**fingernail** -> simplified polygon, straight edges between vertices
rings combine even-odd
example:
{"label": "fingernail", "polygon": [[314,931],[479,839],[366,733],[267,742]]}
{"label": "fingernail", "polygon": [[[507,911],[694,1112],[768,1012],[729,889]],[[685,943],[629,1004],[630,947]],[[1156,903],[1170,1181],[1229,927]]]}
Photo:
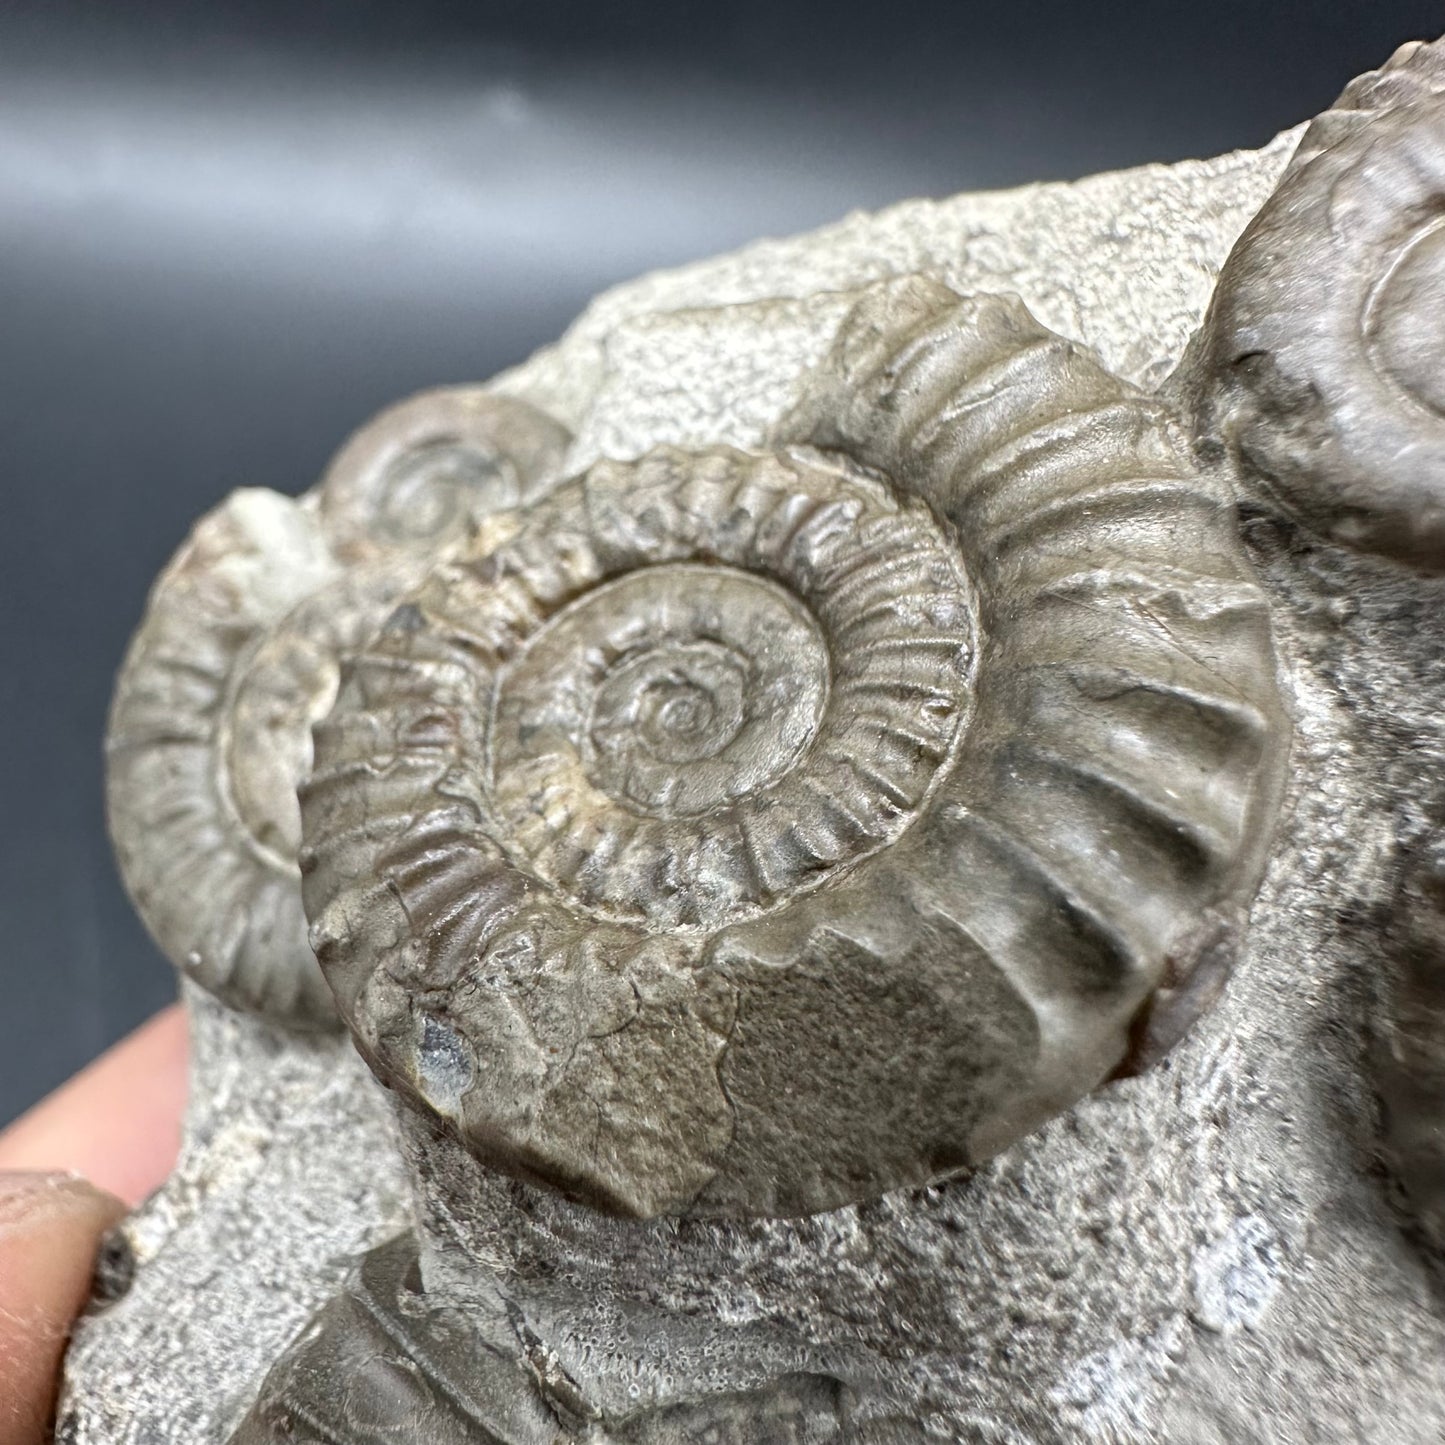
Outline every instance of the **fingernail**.
{"label": "fingernail", "polygon": [[100,1193],[77,1173],[62,1171],[14,1171],[0,1170],[0,1232],[13,1230],[35,1222],[36,1220],[90,1199]]}

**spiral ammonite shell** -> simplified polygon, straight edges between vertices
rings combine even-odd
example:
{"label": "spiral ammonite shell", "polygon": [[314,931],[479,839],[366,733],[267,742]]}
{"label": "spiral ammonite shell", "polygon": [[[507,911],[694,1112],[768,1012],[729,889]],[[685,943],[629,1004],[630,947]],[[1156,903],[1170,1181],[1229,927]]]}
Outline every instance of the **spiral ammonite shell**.
{"label": "spiral ammonite shell", "polygon": [[521,403],[450,390],[422,395],[385,414],[349,442],[319,489],[299,502],[259,488],[238,491],[202,520],[154,585],[146,614],[118,677],[107,742],[108,813],[126,888],[163,950],[192,977],[232,1004],[301,1028],[335,1026],[334,1003],[308,945],[296,859],[301,833],[295,787],[311,768],[310,728],[334,701],[341,657],[360,647],[437,555],[461,539],[467,526],[557,471],[567,435],[553,421]]}
{"label": "spiral ammonite shell", "polygon": [[865,292],[772,452],[661,449],[632,462],[606,461],[513,516],[434,572],[347,669],[302,793],[304,898],[318,954],[362,1050],[381,1077],[437,1117],[480,1159],[622,1214],[750,1215],[812,1212],[966,1169],[1028,1131],[1118,1069],[1147,1025],[1161,1038],[1187,1020],[1187,1001],[1151,1018],[1151,1001],[1183,986],[1251,897],[1268,843],[1287,749],[1266,607],[1233,534],[1227,500],[1184,461],[1167,412],[1004,298],[967,299],[913,277]]}
{"label": "spiral ammonite shell", "polygon": [[1445,49],[1434,45],[1406,48],[1383,70],[1359,81],[1309,129],[1276,192],[1241,237],[1225,265],[1201,338],[1197,381],[1202,432],[1218,440],[1294,514],[1333,541],[1432,571],[1445,570],[1445,349],[1439,322],[1445,299]]}
{"label": "spiral ammonite shell", "polygon": [[347,562],[415,553],[428,557],[460,538],[482,518],[527,503],[554,478],[571,437],[559,423],[527,404],[471,386],[427,391],[386,408],[353,435],[333,459],[318,489],[322,525],[336,554]]}

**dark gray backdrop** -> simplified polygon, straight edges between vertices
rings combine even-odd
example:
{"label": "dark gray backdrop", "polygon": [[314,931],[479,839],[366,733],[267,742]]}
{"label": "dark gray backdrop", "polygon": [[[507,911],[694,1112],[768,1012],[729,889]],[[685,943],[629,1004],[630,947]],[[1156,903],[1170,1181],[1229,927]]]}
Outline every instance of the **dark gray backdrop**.
{"label": "dark gray backdrop", "polygon": [[1445,31],[1445,5],[1417,0],[1034,1],[991,4],[812,0],[393,2],[0,1],[0,623],[0,821],[0,1125],[174,995],[174,978],[133,915],[115,878],[102,821],[100,743],[111,678],[150,581],[198,514],[241,483],[295,492],[310,484],[343,434],[388,400],[427,384],[485,377],[555,336],[596,289],[641,271],[832,220],[851,208],[1251,146],[1327,105],[1344,82],[1409,38]]}

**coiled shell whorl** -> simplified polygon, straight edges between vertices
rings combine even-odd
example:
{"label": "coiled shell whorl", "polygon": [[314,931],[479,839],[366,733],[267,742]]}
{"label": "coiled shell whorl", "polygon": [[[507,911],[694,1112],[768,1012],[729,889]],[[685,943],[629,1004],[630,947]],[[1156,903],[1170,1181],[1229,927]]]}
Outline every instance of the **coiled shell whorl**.
{"label": "coiled shell whorl", "polygon": [[1445,46],[1404,47],[1383,70],[1360,78],[1309,129],[1275,193],[1240,238],[1223,269],[1193,361],[1200,431],[1300,520],[1333,541],[1431,571],[1445,571],[1445,352],[1439,321],[1445,296]]}
{"label": "coiled shell whorl", "polygon": [[459,387],[430,390],[386,408],[349,438],[332,461],[316,492],[322,527],[335,554],[346,563],[415,556],[425,562],[463,538],[485,517],[531,502],[540,490],[554,482],[570,438],[565,429],[545,414],[520,401],[473,388]]}
{"label": "coiled shell whorl", "polygon": [[786,1215],[826,1209],[977,1164],[1124,1066],[1167,1047],[1216,980],[1264,862],[1287,750],[1266,607],[1233,535],[1227,501],[1183,459],[1168,413],[1004,298],[964,298],[913,277],[865,292],[771,453],[663,448],[632,462],[606,461],[495,526],[431,575],[347,669],[302,791],[304,899],[319,957],[361,1049],[377,1073],[486,1162],[621,1214]]}
{"label": "coiled shell whorl", "polygon": [[349,441],[316,491],[298,501],[261,489],[238,490],[202,520],[157,580],[117,681],[107,740],[107,801],[111,833],[126,888],[163,951],[190,976],[233,1005],[303,1029],[336,1026],[334,1003],[309,947],[296,860],[301,828],[295,788],[311,767],[310,727],[332,705],[341,657],[360,647],[432,561],[498,506],[513,506],[559,468],[567,433],[531,407],[470,389],[425,393],[382,414]]}

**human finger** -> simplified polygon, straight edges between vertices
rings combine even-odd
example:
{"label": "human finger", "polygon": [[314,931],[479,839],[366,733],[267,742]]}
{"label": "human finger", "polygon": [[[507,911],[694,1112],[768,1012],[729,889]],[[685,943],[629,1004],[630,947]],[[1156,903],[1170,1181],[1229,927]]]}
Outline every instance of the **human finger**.
{"label": "human finger", "polygon": [[43,1445],[52,1411],[60,1361],[72,1322],[88,1295],[95,1257],[103,1232],[126,1212],[123,1202],[70,1174],[7,1172],[0,1175],[0,1445]]}

